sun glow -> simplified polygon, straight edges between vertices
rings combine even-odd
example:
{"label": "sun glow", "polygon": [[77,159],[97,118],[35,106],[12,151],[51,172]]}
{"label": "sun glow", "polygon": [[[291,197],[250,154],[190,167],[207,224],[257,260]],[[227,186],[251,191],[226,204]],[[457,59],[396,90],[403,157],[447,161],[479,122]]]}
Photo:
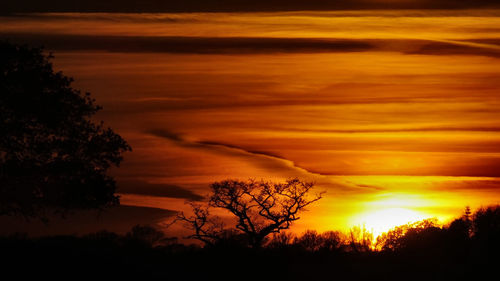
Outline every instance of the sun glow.
{"label": "sun glow", "polygon": [[372,233],[374,238],[391,229],[398,226],[434,217],[420,210],[422,206],[428,206],[432,204],[423,199],[408,195],[392,195],[382,199],[370,202],[366,204],[363,212],[357,215],[351,220],[352,225],[363,226],[368,231]]}
{"label": "sun glow", "polygon": [[371,213],[362,214],[359,219],[360,223],[365,227],[367,231],[371,232],[375,238],[383,233],[388,231],[394,227],[418,221],[428,218],[428,217],[421,213],[410,209],[402,208],[389,208]]}

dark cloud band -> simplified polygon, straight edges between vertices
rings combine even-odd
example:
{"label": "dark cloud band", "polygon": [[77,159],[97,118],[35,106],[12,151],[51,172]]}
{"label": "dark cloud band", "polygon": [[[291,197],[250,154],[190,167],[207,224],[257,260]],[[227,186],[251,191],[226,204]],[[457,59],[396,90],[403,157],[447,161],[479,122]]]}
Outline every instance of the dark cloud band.
{"label": "dark cloud band", "polygon": [[2,33],[0,38],[20,43],[25,43],[36,46],[44,46],[47,50],[70,51],[98,51],[132,53],[169,53],[192,54],[260,54],[283,53],[327,53],[350,52],[383,51],[399,52],[409,54],[440,55],[476,55],[494,57],[500,57],[500,47],[497,40],[455,41],[439,41],[408,39],[348,39],[338,38],[334,39],[314,38],[279,38],[257,37],[158,37],[136,36],[103,36],[81,35],[44,34]]}
{"label": "dark cloud band", "polygon": [[199,200],[203,199],[203,197],[199,195],[194,193],[186,188],[175,185],[169,184],[156,184],[140,181],[134,180],[136,181],[122,181],[118,183],[118,191],[119,193],[143,195],[163,197],[178,198],[198,201]]}
{"label": "dark cloud band", "polygon": [[93,0],[79,0],[75,1],[55,0],[40,1],[36,0],[19,0],[15,1],[6,1],[2,5],[3,13],[14,12],[239,12],[262,11],[290,11],[313,10],[345,10],[386,9],[461,9],[499,7],[499,0],[482,0],[468,1],[446,0],[401,0],[397,1],[385,0],[310,0],[306,1],[300,0],[259,0],[255,1],[245,0],[190,0],[176,1],[154,0],[145,1],[131,0],[109,0],[105,1]]}
{"label": "dark cloud band", "polygon": [[335,52],[354,52],[371,50],[374,46],[369,42],[359,40],[337,39],[313,39],[291,38],[246,38],[232,37],[218,38],[196,37],[151,37],[129,36],[106,36],[72,35],[30,34],[0,34],[0,38],[3,38],[21,43],[27,43],[31,45],[44,45],[47,49],[60,50],[96,50],[114,52],[183,53],[208,54],[241,54],[264,53],[275,53],[279,52],[294,53]]}

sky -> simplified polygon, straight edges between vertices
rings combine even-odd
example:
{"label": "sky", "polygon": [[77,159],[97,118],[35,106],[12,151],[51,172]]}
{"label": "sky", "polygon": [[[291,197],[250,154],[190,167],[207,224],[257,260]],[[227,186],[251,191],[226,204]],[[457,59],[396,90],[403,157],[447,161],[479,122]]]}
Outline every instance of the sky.
{"label": "sky", "polygon": [[[317,191],[325,191],[326,195],[306,212],[292,230],[299,232],[309,228],[321,231],[364,225],[376,234],[407,221],[434,217],[444,223],[461,214],[467,205],[474,208],[500,203],[500,11],[492,9],[462,10],[396,10],[205,13],[53,13],[19,14],[0,17],[0,38],[44,46],[55,54],[54,67],[75,78],[74,87],[88,92],[105,108],[97,116],[126,139],[132,147],[120,168],[111,170],[117,181],[123,207],[104,217],[105,225],[123,231],[129,212],[138,214],[127,223],[132,225],[144,218],[144,222],[165,225],[175,211],[186,210],[185,200],[202,200],[212,182],[227,179],[260,179],[280,181],[293,177],[315,182]],[[52,227],[53,231],[78,231],[83,223],[90,231],[104,224],[92,225],[81,215],[72,228]],[[19,222],[19,229],[41,229]]]}

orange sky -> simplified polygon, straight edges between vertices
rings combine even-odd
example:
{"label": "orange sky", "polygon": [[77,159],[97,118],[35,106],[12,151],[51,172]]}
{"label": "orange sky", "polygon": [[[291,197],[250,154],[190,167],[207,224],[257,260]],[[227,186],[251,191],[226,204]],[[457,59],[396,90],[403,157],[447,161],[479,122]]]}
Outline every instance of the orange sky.
{"label": "orange sky", "polygon": [[[122,189],[122,204],[176,210],[184,209],[184,199],[206,195],[208,183],[228,178],[258,178],[280,180],[295,176],[316,182],[319,191],[326,190],[326,197],[313,206],[294,227],[298,231],[310,228],[319,230],[344,229],[363,223],[377,233],[404,220],[436,217],[444,222],[460,214],[465,206],[475,207],[500,203],[500,11],[435,11],[321,12],[204,14],[49,14],[0,18],[0,35],[42,43],[55,52],[55,67],[76,78],[75,87],[90,92],[104,108],[99,117],[129,141],[134,151],[126,155],[122,168],[113,171]],[[380,216],[385,219],[385,226],[378,223]],[[393,214],[405,214],[401,219]]]}

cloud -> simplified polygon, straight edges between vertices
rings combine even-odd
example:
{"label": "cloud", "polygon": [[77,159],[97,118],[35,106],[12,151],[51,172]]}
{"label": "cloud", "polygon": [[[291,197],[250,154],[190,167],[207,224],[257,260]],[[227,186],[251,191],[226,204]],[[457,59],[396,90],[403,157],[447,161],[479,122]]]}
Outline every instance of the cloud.
{"label": "cloud", "polygon": [[470,191],[472,190],[476,192],[487,192],[498,193],[500,190],[500,178],[466,178],[462,180],[452,180],[444,182],[436,183],[433,190],[450,191]]}
{"label": "cloud", "polygon": [[247,152],[251,154],[259,155],[263,155],[267,156],[286,160],[285,158],[275,153],[265,152],[267,151],[252,150],[246,149],[242,147],[230,144],[220,142],[208,141],[198,141],[197,143],[202,144],[200,145],[215,146],[224,147]]}
{"label": "cloud", "polygon": [[96,0],[76,1],[52,0],[41,1],[35,0],[19,0],[3,3],[3,13],[12,12],[192,12],[235,11],[281,11],[314,10],[327,10],[394,9],[456,9],[498,7],[500,2],[496,0],[482,0],[468,1],[446,0],[401,0],[397,1],[385,0],[310,0],[306,1],[300,0],[259,0],[255,1],[241,0],[191,0],[175,1],[153,0],[148,1],[122,0],[116,0],[100,1]]}
{"label": "cloud", "polygon": [[43,46],[50,50],[71,51],[97,51],[135,53],[165,53],[188,54],[262,54],[285,53],[331,53],[366,52],[370,51],[397,52],[408,54],[439,55],[471,55],[500,57],[499,39],[451,40],[390,39],[356,39],[334,38],[283,38],[261,37],[201,37],[155,36],[126,36],[51,34],[7,33],[0,33],[0,37],[14,42],[25,43],[35,46]]}
{"label": "cloud", "polygon": [[188,190],[183,187],[175,185],[169,184],[155,184],[142,181],[134,180],[130,180],[126,181],[119,181],[117,193],[135,194],[153,196],[162,197],[179,198],[197,201],[203,199],[203,197]]}
{"label": "cloud", "polygon": [[154,129],[147,132],[148,133],[152,135],[164,138],[175,142],[179,142],[181,143],[185,142],[181,135],[177,134],[167,130]]}
{"label": "cloud", "polygon": [[264,168],[283,174],[293,176],[301,176],[309,178],[316,178],[324,175],[308,170],[296,165],[293,161],[280,157],[274,154],[262,151],[252,151],[238,146],[226,144],[218,142],[206,141],[192,141],[184,139],[181,135],[176,134],[166,130],[149,130],[148,133],[155,136],[164,138],[175,142],[179,145],[186,147],[201,149],[238,158],[242,158]]}
{"label": "cloud", "polygon": [[13,41],[45,46],[47,49],[71,51],[78,50],[98,50],[112,52],[131,52],[138,53],[142,52],[208,54],[249,54],[272,53],[306,53],[329,52],[355,52],[372,50],[373,46],[369,42],[361,40],[337,39],[279,38],[216,37],[157,37],[135,36],[104,36],[49,34],[23,34],[5,33],[0,36]]}
{"label": "cloud", "polygon": [[473,43],[473,41],[458,41],[440,42],[436,41],[434,42],[430,42],[423,45],[416,50],[406,52],[409,54],[441,55],[476,55],[494,57],[500,57],[500,47],[495,45],[482,44],[478,43]]}
{"label": "cloud", "polygon": [[377,191],[384,191],[387,189],[379,186],[366,184],[355,184],[355,186],[357,186],[361,188]]}
{"label": "cloud", "polygon": [[84,21],[115,22],[148,23],[190,23],[203,21],[202,19],[196,15],[152,14],[144,15],[146,14],[126,13],[18,13],[7,15],[7,19],[37,20],[52,21],[64,21],[68,20],[77,21]]}
{"label": "cloud", "polygon": [[374,129],[304,129],[286,128],[282,127],[278,128],[268,128],[270,129],[284,131],[310,133],[308,132],[317,133],[343,133],[347,134],[364,133],[394,133],[417,132],[500,132],[500,127],[490,126],[491,127],[467,126],[437,126],[435,127],[425,127],[403,128],[398,128],[390,129],[392,128]]}
{"label": "cloud", "polygon": [[167,218],[176,214],[176,211],[155,208],[122,205],[120,206],[106,209],[102,212],[96,211],[81,211],[70,214],[65,218],[54,216],[49,217],[49,224],[45,224],[40,221],[34,220],[28,221],[21,217],[7,216],[0,216],[0,225],[6,227],[0,227],[0,234],[10,234],[18,232],[35,236],[54,235],[69,235],[76,234],[80,235],[104,230],[111,231],[118,233],[127,233],[134,225],[141,224],[152,225],[161,222]]}

